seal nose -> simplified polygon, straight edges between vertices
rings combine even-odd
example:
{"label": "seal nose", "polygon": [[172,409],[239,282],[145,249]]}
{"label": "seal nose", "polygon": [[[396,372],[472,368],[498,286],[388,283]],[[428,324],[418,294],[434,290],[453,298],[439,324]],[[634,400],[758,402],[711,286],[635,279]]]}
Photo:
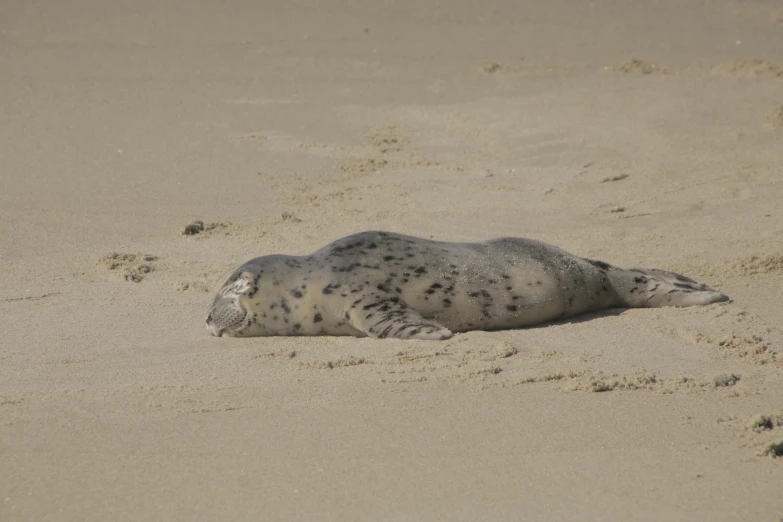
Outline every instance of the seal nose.
{"label": "seal nose", "polygon": [[206,327],[209,332],[216,337],[220,337],[222,334],[222,329],[218,328],[212,321],[212,311],[206,319]]}
{"label": "seal nose", "polygon": [[217,327],[213,324],[211,323],[207,323],[206,326],[207,330],[213,335],[217,337],[221,337],[222,333],[222,330]]}

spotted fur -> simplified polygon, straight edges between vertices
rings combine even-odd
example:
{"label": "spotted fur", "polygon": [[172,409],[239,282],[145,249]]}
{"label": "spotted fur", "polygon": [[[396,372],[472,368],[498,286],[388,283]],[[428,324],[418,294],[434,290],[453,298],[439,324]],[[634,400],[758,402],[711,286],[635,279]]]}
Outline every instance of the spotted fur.
{"label": "spotted fur", "polygon": [[339,239],[308,256],[269,255],[250,260],[233,272],[216,296],[206,321],[208,330],[216,336],[345,335],[409,339],[448,339],[452,332],[517,328],[608,308],[704,305],[724,301],[729,297],[681,275],[657,269],[620,269],[604,262],[577,257],[553,246],[523,238],[502,238],[480,243],[439,242],[387,232],[365,232]]}

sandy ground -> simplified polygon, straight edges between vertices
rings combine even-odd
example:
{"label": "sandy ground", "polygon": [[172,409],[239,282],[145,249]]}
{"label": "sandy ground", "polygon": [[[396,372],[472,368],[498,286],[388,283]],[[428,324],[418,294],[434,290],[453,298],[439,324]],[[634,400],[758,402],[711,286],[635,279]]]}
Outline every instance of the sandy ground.
{"label": "sandy ground", "polygon": [[[118,2],[5,2],[0,17],[0,328],[0,520],[780,520],[783,515],[783,459],[766,456],[783,437],[783,9],[777,0],[548,1],[468,1]],[[679,270],[732,296],[732,303],[699,308],[616,311],[525,330],[460,334],[445,342],[329,338],[213,338],[202,326],[213,293],[237,264],[266,253],[306,254],[341,236],[366,229],[383,229],[446,240],[480,240],[502,235],[531,237],[622,266],[637,265]],[[181,233],[195,219],[207,225],[199,235]]]}

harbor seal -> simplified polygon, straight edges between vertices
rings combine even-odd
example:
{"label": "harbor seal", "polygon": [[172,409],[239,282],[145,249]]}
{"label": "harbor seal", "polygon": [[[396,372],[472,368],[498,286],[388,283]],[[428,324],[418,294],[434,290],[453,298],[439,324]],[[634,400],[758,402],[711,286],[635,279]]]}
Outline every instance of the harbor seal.
{"label": "harbor seal", "polygon": [[341,238],[308,256],[271,255],[255,258],[240,266],[218,291],[206,320],[207,329],[215,336],[346,335],[362,337],[439,340],[449,339],[454,332],[519,328],[608,308],[622,308],[705,305],[729,300],[728,296],[676,273],[654,269],[622,269],[603,262],[579,257],[536,240],[507,237],[480,243],[439,242],[390,232],[368,231]]}

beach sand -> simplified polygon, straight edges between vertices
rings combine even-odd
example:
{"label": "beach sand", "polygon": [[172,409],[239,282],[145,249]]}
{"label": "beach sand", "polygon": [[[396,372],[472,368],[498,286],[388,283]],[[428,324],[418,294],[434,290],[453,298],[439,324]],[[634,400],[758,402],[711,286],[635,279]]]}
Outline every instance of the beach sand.
{"label": "beach sand", "polygon": [[[783,10],[777,0],[550,1],[444,1],[119,2],[34,0],[6,4],[0,17],[0,327],[0,520],[451,520],[781,520],[783,508],[783,412]],[[233,339],[208,336],[203,323],[214,292],[244,260],[269,253],[307,254],[341,236],[372,228],[450,241],[472,241],[507,235],[535,238],[619,266],[647,266],[682,272],[731,296],[733,302],[709,307],[617,310],[524,330],[462,333],[444,342],[322,337]]]}

